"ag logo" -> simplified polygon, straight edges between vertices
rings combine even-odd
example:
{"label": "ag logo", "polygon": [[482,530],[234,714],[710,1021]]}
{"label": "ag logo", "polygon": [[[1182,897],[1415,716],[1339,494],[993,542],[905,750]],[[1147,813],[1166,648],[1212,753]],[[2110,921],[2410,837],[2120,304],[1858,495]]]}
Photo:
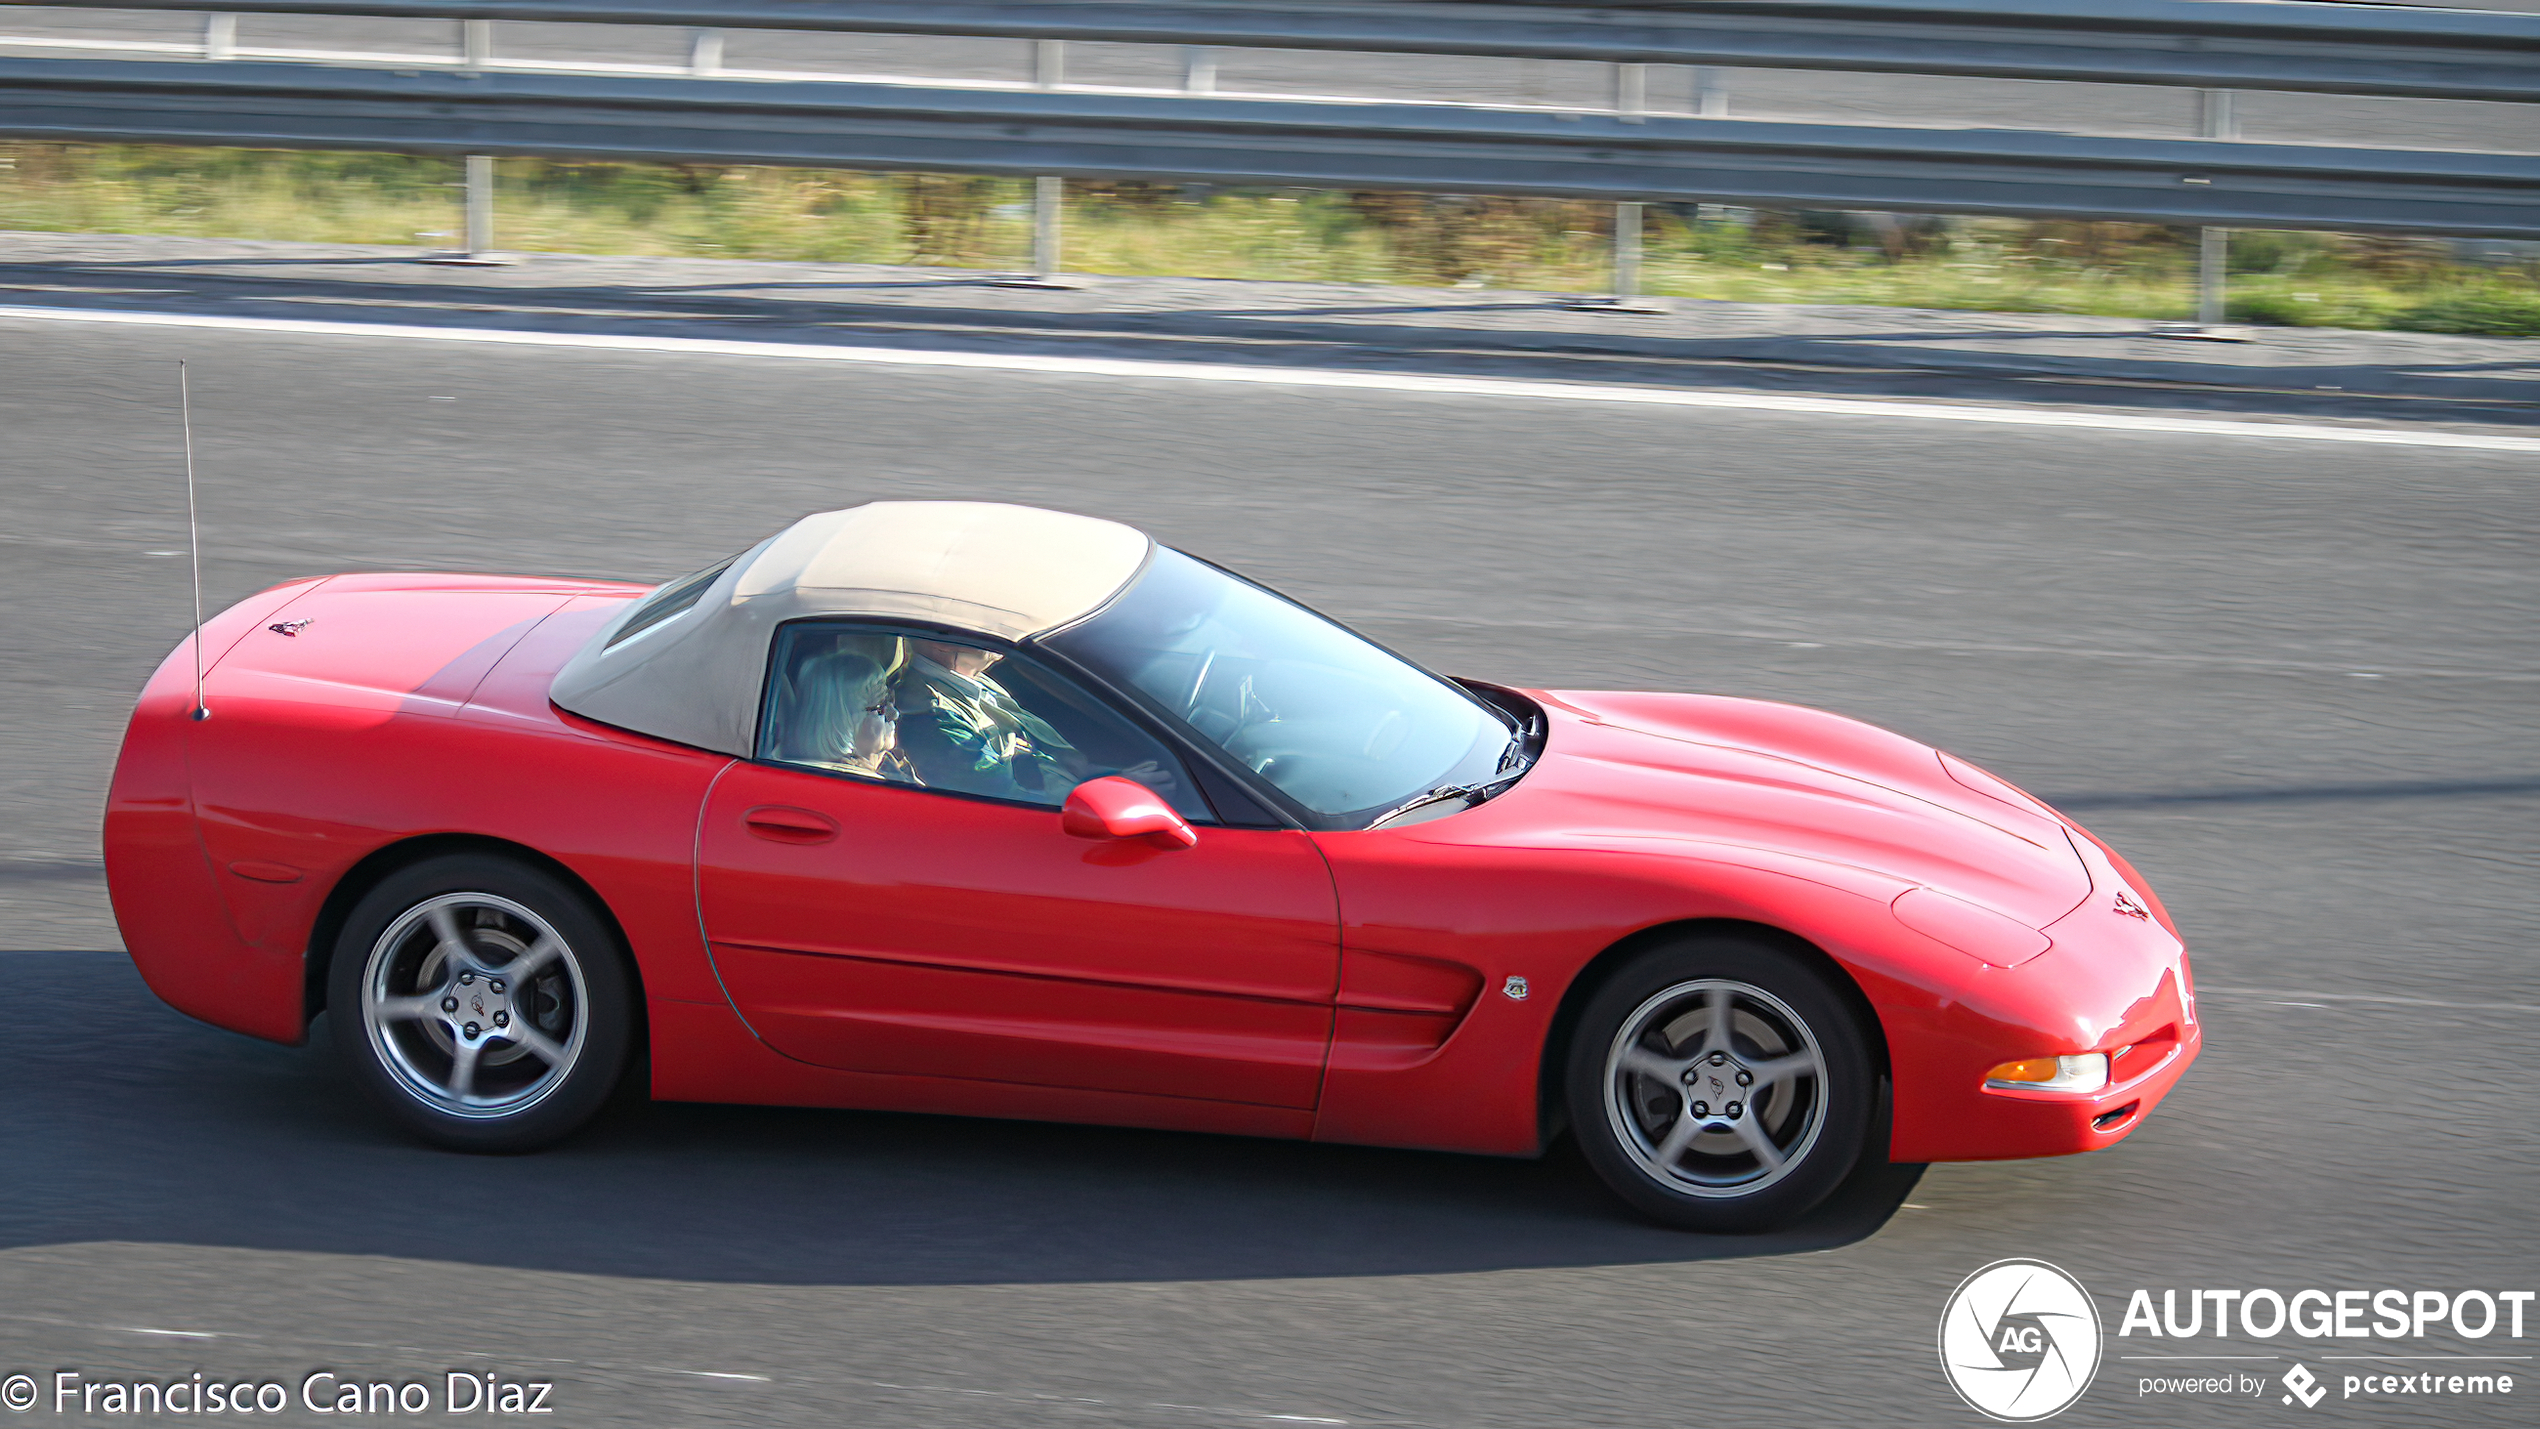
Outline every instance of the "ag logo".
{"label": "ag logo", "polygon": [[1973,1408],[1993,1419],[2016,1422],[2043,1420],[2062,1412],[2079,1398],[2094,1378],[2101,1356],[2101,1328],[2095,1305],[2081,1285],[2064,1271],[2040,1260],[2010,1259],[1989,1264],[1962,1281],[1945,1305],[1939,1329],[1939,1354],[1952,1388]]}

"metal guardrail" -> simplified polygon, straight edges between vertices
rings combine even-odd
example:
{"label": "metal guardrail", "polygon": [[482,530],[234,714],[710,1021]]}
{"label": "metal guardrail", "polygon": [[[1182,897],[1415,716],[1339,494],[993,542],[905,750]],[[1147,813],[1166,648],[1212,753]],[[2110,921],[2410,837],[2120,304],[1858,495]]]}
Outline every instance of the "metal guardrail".
{"label": "metal guardrail", "polygon": [[1548,58],[1642,64],[1810,69],[2504,101],[2540,101],[2540,15],[2291,0],[1613,0],[1578,6],[1463,0],[793,0],[47,0],[83,8],[628,24],[1001,37],[1039,40]]}
{"label": "metal guardrail", "polygon": [[2123,219],[2214,226],[2540,235],[2540,157],[2083,136],[2022,131],[1906,129],[1376,103],[1332,104],[1038,91],[949,90],[895,85],[502,73],[432,73],[287,65],[0,59],[0,132],[38,138],[586,157],[1517,194],[1568,197]]}
{"label": "metal guardrail", "polygon": [[[467,253],[476,262],[491,248],[492,154],[1034,175],[1034,273],[1056,274],[1061,176],[1584,197],[1615,201],[1615,292],[1634,292],[1645,200],[2147,221],[2201,226],[2200,314],[2219,323],[2225,230],[2245,226],[2540,238],[2540,156],[2237,142],[2231,115],[2235,89],[2540,102],[2540,16],[2291,0],[1618,0],[1578,7],[1496,0],[49,0],[52,7],[203,12],[201,46],[114,43],[205,62],[0,59],[0,136],[467,154]],[[1706,77],[1692,117],[1646,113],[1644,68],[1650,64],[1838,70],[2195,87],[2201,140],[1726,120]],[[1613,66],[1612,111],[1215,94],[1211,56],[1226,47],[1586,59]],[[718,78],[724,31],[754,29],[1000,37],[1034,41],[1032,87],[931,80],[881,82],[771,74]],[[245,62],[234,40],[239,13],[439,19],[453,22],[462,42],[451,59],[262,51],[302,63]],[[687,27],[693,32],[687,73],[668,67],[495,60],[496,21]],[[1061,54],[1070,40],[1183,46],[1188,68],[1182,93],[1067,88]]]}

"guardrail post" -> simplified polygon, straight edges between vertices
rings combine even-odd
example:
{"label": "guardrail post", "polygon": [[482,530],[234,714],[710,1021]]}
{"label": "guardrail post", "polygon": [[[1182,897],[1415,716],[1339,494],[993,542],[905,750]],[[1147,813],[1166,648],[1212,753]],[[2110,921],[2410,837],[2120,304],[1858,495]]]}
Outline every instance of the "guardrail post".
{"label": "guardrail post", "polygon": [[463,162],[463,248],[429,255],[419,261],[440,266],[508,266],[513,260],[493,252],[495,159],[490,155],[467,155]]}
{"label": "guardrail post", "polygon": [[[443,266],[503,266],[513,260],[493,254],[494,194],[495,169],[493,156],[470,154],[463,160],[463,248],[430,255],[420,261]],[[467,73],[481,73],[493,63],[493,21],[474,19],[460,21],[461,68]]]}
{"label": "guardrail post", "polygon": [[[2243,336],[2227,326],[2226,294],[2229,230],[2216,227],[2199,227],[2196,273],[2196,316],[2190,322],[2161,324],[2153,330],[2159,336],[2229,342],[2245,341]],[[2237,139],[2233,90],[2201,89],[2196,92],[2198,137],[2206,139]]]}
{"label": "guardrail post", "polygon": [[[2227,273],[2228,233],[2226,229],[2208,227],[2200,230],[2198,324],[2208,329],[2219,328],[2225,321],[2224,287]],[[2212,139],[2237,138],[2232,90],[2202,90],[2198,92],[2199,130],[2201,137]]]}
{"label": "guardrail post", "polygon": [[[998,287],[1065,289],[1074,286],[1060,278],[1064,187],[1061,176],[1035,176],[1031,208],[1032,228],[1032,266],[1029,275],[1000,281]],[[1065,42],[1040,39],[1033,44],[1033,85],[1042,90],[1055,90],[1064,84]]]}
{"label": "guardrail post", "polygon": [[[1042,284],[1052,284],[1059,272],[1063,197],[1063,180],[1056,176],[1040,176],[1035,178],[1033,206],[1033,279]],[[1038,88],[1052,91],[1064,83],[1065,46],[1063,41],[1043,40],[1034,44],[1034,82]]]}
{"label": "guardrail post", "polygon": [[1044,174],[1034,179],[1033,222],[1033,278],[1042,285],[1054,285],[1060,268],[1062,232],[1063,178]]}
{"label": "guardrail post", "polygon": [[[1615,203],[1611,241],[1611,294],[1586,298],[1567,304],[1571,310],[1646,315],[1658,314],[1665,310],[1639,299],[1640,275],[1645,206],[1636,200]],[[1641,122],[1647,114],[1647,65],[1635,63],[1619,63],[1614,66],[1614,114],[1625,123]]]}
{"label": "guardrail post", "polygon": [[493,253],[495,159],[490,155],[467,155],[463,161],[463,248],[428,255],[418,261],[441,266],[507,266],[514,260]]}
{"label": "guardrail post", "polygon": [[1613,266],[1614,307],[1634,311],[1656,311],[1638,302],[1640,282],[1640,264],[1644,221],[1642,204],[1637,202],[1616,203],[1613,239]]}
{"label": "guardrail post", "polygon": [[1182,49],[1185,93],[1196,95],[1213,94],[1216,89],[1217,52],[1211,47],[1190,46]]}
{"label": "guardrail post", "polygon": [[2226,318],[2225,286],[2228,255],[2228,230],[2209,227],[2199,230],[2197,325],[2210,331],[2224,326]]}
{"label": "guardrail post", "polygon": [[711,77],[722,72],[725,43],[724,31],[716,28],[700,28],[692,31],[690,51],[690,73],[696,77]]}
{"label": "guardrail post", "polygon": [[202,47],[202,58],[207,61],[227,61],[234,58],[238,18],[236,14],[215,13],[204,16]]}
{"label": "guardrail post", "polygon": [[493,207],[494,159],[485,155],[468,155],[464,162],[465,208],[465,243],[468,256],[481,259],[489,254],[493,244]]}

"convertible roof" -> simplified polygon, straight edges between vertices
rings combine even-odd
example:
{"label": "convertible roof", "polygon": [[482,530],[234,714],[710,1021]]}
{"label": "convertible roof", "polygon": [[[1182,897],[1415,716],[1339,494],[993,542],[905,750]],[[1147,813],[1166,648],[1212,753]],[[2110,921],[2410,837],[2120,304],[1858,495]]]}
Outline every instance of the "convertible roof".
{"label": "convertible roof", "polygon": [[558,672],[550,692],[556,705],[596,721],[744,758],[752,753],[771,638],[782,623],[812,616],[896,617],[1017,641],[1063,626],[1101,607],[1142,569],[1153,544],[1143,533],[1115,522],[1034,508],[979,502],[881,502],[809,516],[738,557],[712,578],[691,609],[644,626],[656,598],[633,601]]}

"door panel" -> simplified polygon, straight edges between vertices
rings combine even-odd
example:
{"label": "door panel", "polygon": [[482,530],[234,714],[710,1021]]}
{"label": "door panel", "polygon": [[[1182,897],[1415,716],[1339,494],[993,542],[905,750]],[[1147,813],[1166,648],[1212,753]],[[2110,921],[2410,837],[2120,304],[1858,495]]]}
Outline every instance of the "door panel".
{"label": "door panel", "polygon": [[859,1071],[969,1078],[1308,1108],[1314,1103],[1329,1039],[1337,977],[1337,911],[1328,869],[1302,832],[1203,827],[1195,849],[1075,838],[1062,832],[1056,811],[769,765],[735,765],[709,795],[699,839],[699,893],[715,960],[737,1007],[772,1048],[807,1062]]}

